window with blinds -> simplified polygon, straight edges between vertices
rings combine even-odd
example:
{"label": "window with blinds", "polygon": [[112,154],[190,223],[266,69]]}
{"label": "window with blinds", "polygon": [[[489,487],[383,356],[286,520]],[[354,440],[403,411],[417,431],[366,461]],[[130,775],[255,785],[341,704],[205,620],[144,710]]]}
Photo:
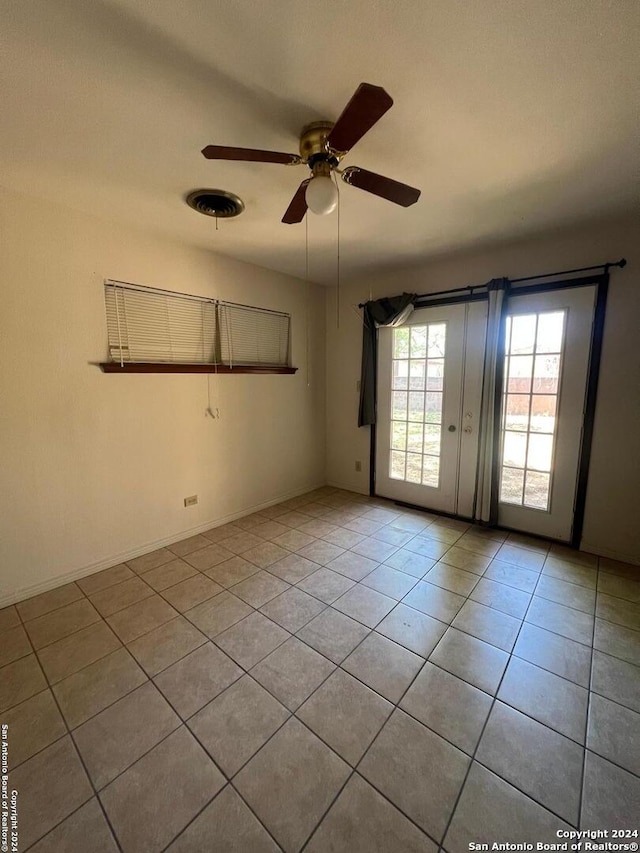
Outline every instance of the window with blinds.
{"label": "window with blinds", "polygon": [[106,281],[104,286],[107,323],[109,359],[120,364],[163,364],[284,367],[289,364],[290,315],[280,312],[113,281]]}

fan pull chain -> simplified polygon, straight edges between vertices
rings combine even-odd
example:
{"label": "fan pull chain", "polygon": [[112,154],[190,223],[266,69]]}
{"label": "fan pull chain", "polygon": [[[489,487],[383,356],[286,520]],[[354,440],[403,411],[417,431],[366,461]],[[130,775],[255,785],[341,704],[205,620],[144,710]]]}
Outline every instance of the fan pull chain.
{"label": "fan pull chain", "polygon": [[336,328],[340,329],[340,191],[335,173],[334,171],[333,175],[338,195],[337,212],[337,267],[336,290]]}
{"label": "fan pull chain", "polygon": [[310,312],[311,290],[309,279],[309,255],[308,232],[308,225],[309,217],[305,215],[305,274],[306,296],[306,360],[307,382],[307,387],[310,387]]}

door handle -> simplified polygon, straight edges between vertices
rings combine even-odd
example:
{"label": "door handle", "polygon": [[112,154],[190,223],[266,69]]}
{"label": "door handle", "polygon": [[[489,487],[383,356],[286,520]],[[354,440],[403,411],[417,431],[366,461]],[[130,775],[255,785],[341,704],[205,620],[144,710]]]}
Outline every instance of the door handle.
{"label": "door handle", "polygon": [[454,432],[456,431],[456,426],[452,424],[448,426],[448,431],[453,433]]}

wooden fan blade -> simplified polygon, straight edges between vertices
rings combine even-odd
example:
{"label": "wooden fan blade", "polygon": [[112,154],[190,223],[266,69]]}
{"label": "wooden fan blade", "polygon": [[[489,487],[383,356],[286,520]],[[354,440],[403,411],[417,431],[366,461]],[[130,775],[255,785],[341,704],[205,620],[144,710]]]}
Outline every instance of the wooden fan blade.
{"label": "wooden fan blade", "polygon": [[281,221],[286,224],[295,224],[302,221],[307,211],[306,193],[306,189],[310,179],[306,179],[301,183],[293,197]]}
{"label": "wooden fan blade", "polygon": [[366,83],[361,83],[341,114],[328,136],[327,141],[328,145],[336,151],[345,152],[354,146],[388,110],[393,104],[393,100],[383,88]]}
{"label": "wooden fan blade", "polygon": [[262,162],[285,164],[295,164],[301,161],[299,155],[253,149],[209,145],[202,149],[202,154],[208,159],[213,159],[239,161]]}
{"label": "wooden fan blade", "polygon": [[408,185],[358,167],[352,166],[344,170],[342,177],[346,183],[405,207],[411,206],[419,199],[421,191]]}

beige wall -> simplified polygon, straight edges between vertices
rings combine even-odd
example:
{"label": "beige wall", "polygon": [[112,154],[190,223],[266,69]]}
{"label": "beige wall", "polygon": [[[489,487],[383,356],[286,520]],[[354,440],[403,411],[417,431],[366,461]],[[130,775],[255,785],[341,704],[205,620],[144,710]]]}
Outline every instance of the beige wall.
{"label": "beige wall", "polygon": [[[0,396],[0,606],[197,531],[325,482],[324,294],[321,288],[280,274],[145,234],[11,193],[2,193],[0,204]],[[106,358],[106,329],[102,279],[118,279],[282,310],[292,314],[292,358],[299,371],[293,376],[105,375],[92,363]],[[220,420],[205,417],[209,382],[212,407],[220,409]],[[183,497],[197,493],[199,505],[184,509]],[[307,365],[307,307],[310,319],[310,359]]]}
{"label": "beige wall", "polygon": [[[601,554],[640,563],[640,219],[628,217],[477,252],[444,258],[418,268],[371,274],[341,288],[340,328],[336,327],[335,289],[327,292],[327,482],[366,493],[369,480],[369,428],[357,428],[358,391],[361,349],[361,319],[355,305],[368,299],[397,294],[404,290],[423,293],[481,283],[498,276],[518,277],[627,258],[628,266],[622,271],[612,270],[582,548]],[[355,472],[355,460],[362,461],[362,473]]]}

